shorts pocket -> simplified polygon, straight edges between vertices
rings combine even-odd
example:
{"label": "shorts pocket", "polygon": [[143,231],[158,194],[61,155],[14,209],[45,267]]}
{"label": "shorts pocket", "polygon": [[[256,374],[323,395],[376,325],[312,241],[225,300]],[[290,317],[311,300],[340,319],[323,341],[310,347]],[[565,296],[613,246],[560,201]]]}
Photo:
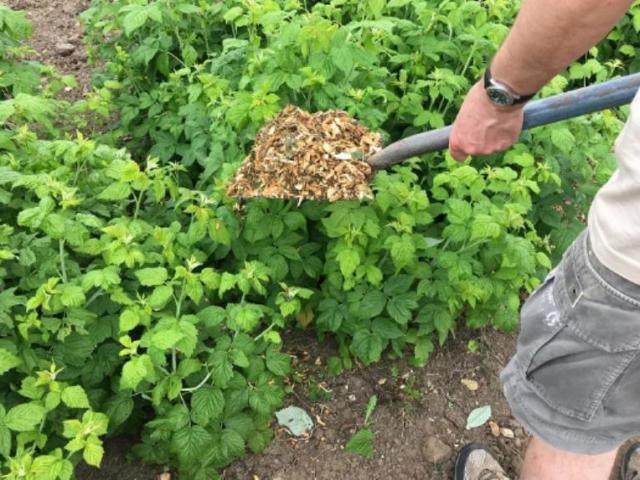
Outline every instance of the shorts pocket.
{"label": "shorts pocket", "polygon": [[[531,304],[523,307],[521,318],[522,328],[518,346],[523,355],[521,366],[526,380],[532,389],[552,408],[562,414],[589,422],[599,409],[608,392],[637,354],[637,349],[630,348],[624,335],[629,333],[626,329],[617,327],[628,325],[628,312],[611,303],[602,303],[601,292],[594,292],[593,283],[578,280],[577,276],[566,277],[567,271],[562,271],[531,298]],[[582,289],[583,285],[589,285],[588,292]],[[636,312],[636,321],[640,323],[640,315]],[[564,259],[570,261],[577,259]]]}

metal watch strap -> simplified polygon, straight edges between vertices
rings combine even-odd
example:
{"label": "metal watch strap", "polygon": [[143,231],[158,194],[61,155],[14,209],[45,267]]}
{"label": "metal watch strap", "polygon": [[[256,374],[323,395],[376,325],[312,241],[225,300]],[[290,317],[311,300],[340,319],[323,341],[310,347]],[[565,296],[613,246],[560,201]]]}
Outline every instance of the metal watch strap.
{"label": "metal watch strap", "polygon": [[[536,94],[537,92],[533,94],[527,95],[520,95],[510,92],[514,96],[514,100],[513,104],[515,105],[525,103],[532,99]],[[489,67],[485,70],[484,79],[484,85],[485,89],[492,86],[492,80],[493,78]]]}

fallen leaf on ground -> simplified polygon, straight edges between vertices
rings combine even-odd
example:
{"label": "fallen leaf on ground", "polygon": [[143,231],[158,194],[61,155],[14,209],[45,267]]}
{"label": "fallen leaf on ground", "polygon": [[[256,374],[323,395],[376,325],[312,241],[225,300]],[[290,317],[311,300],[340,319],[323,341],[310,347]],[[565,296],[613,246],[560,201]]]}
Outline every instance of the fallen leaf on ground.
{"label": "fallen leaf on ground", "polygon": [[467,419],[466,428],[467,430],[479,427],[485,424],[491,417],[492,414],[491,407],[492,406],[487,405],[479,407],[471,411]]}
{"label": "fallen leaf on ground", "polygon": [[321,200],[335,201],[339,200],[373,198],[369,184],[373,171],[365,159],[381,149],[382,144],[381,135],[370,131],[341,111],[328,111],[311,114],[293,106],[288,106],[273,120],[259,131],[253,149],[229,184],[227,192],[231,197],[250,198],[255,197]]}
{"label": "fallen leaf on ground", "polygon": [[478,382],[474,380],[470,379],[462,379],[461,382],[465,387],[471,391],[475,391],[478,390],[479,386]]}
{"label": "fallen leaf on ground", "polygon": [[298,407],[291,406],[276,412],[276,417],[279,425],[286,428],[293,436],[302,436],[309,432],[314,426],[313,421],[306,411]]}

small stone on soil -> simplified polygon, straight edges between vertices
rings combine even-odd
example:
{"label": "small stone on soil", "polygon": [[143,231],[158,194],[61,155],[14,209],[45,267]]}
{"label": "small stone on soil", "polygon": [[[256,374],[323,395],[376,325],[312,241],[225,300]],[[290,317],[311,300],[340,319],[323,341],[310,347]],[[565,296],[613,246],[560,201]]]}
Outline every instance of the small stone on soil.
{"label": "small stone on soil", "polygon": [[478,382],[474,380],[470,379],[462,379],[461,382],[467,389],[471,391],[475,391],[478,390],[479,386]]}
{"label": "small stone on soil", "polygon": [[55,49],[57,53],[61,56],[68,56],[72,54],[76,49],[76,46],[70,43],[64,42],[60,42],[55,45]]}
{"label": "small stone on soil", "polygon": [[493,421],[489,421],[488,424],[490,428],[491,434],[495,437],[499,437],[500,435],[500,428],[497,423]]}
{"label": "small stone on soil", "polygon": [[422,448],[422,452],[425,460],[434,464],[439,464],[451,458],[453,454],[453,449],[434,436],[428,438]]}
{"label": "small stone on soil", "polygon": [[500,431],[501,435],[506,438],[513,439],[515,436],[513,430],[512,430],[508,428],[501,428]]}

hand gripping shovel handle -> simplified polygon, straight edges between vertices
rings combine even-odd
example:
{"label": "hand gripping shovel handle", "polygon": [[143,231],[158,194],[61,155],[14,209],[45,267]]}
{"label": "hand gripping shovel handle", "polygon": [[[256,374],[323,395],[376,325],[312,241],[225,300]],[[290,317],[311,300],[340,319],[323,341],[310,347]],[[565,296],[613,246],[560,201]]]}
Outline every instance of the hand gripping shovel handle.
{"label": "hand gripping shovel handle", "polygon": [[[640,73],[622,77],[554,96],[531,102],[524,108],[524,130],[627,104],[631,102],[640,87]],[[412,157],[441,150],[448,148],[451,125],[439,129],[414,135],[391,144],[367,160],[375,170],[384,169]]]}

